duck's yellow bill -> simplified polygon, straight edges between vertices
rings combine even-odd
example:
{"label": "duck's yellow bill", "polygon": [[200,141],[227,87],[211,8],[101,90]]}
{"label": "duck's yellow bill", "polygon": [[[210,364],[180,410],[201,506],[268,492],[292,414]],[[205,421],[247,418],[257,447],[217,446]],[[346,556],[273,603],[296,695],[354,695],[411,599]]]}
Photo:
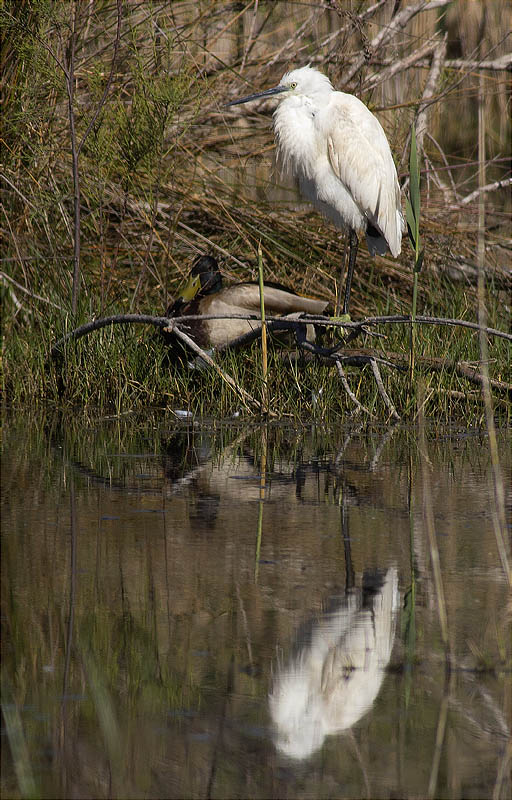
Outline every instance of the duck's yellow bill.
{"label": "duck's yellow bill", "polygon": [[181,293],[179,298],[185,302],[191,301],[196,295],[201,288],[201,284],[200,275],[191,276],[191,275],[188,282],[183,289]]}

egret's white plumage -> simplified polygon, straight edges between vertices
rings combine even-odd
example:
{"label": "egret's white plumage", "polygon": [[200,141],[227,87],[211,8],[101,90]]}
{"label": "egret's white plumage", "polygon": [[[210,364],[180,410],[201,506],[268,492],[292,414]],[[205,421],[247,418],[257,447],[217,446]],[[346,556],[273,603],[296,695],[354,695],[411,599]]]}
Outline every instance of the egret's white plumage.
{"label": "egret's white plumage", "polygon": [[286,73],[277,87],[235,101],[232,105],[267,96],[277,95],[280,102],[274,113],[274,128],[281,164],[297,179],[301,193],[320,211],[338,227],[350,231],[351,256],[343,312],[348,310],[351,277],[357,249],[357,238],[354,234],[365,233],[370,254],[384,254],[389,250],[394,257],[399,256],[404,225],[401,209],[399,185],[395,166],[387,138],[378,120],[355,95],[335,91],[328,77],[311,67],[307,66]]}
{"label": "egret's white plumage", "polygon": [[322,746],[325,737],[349,729],[370,709],[380,690],[391,655],[394,641],[396,616],[399,605],[398,574],[395,567],[388,569],[370,599],[364,597],[364,591],[352,591],[338,608],[313,625],[309,641],[300,646],[297,654],[286,666],[278,667],[269,701],[270,710],[276,733],[276,743],[279,750],[288,756],[297,759],[307,758]]}

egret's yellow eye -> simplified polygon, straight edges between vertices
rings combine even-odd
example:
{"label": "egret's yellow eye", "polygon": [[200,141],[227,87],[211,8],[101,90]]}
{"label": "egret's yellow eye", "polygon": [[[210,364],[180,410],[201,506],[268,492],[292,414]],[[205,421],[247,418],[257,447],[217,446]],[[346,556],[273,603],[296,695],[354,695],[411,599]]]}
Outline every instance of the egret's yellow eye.
{"label": "egret's yellow eye", "polygon": [[290,89],[294,90],[297,86],[297,82],[292,82],[290,85]]}

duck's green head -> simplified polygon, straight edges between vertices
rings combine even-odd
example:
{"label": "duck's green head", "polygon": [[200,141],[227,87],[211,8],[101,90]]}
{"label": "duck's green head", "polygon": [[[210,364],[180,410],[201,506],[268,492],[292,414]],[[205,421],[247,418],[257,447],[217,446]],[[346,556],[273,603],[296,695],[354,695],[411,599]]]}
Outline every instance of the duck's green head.
{"label": "duck's green head", "polygon": [[222,286],[222,277],[216,259],[207,255],[198,257],[193,264],[189,280],[182,292],[179,299],[184,302],[188,302],[198,296],[204,296],[215,293],[221,290]]}

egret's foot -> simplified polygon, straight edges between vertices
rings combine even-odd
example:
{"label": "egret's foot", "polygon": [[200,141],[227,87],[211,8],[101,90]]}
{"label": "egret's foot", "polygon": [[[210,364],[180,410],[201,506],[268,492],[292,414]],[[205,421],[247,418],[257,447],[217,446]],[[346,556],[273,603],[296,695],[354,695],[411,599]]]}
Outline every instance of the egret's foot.
{"label": "egret's foot", "polygon": [[[349,314],[342,314],[336,315],[336,314],[331,317],[332,323],[347,323],[352,321]],[[337,326],[330,329],[333,331],[336,331],[336,335],[343,337],[347,337],[350,333],[350,329],[341,326]]]}
{"label": "egret's foot", "polygon": [[353,329],[338,325],[335,323],[348,323],[352,322],[351,318],[349,314],[334,314],[329,318],[333,325],[328,327],[328,332],[326,335],[327,341],[331,343],[331,350],[346,346],[347,342],[353,333]]}

